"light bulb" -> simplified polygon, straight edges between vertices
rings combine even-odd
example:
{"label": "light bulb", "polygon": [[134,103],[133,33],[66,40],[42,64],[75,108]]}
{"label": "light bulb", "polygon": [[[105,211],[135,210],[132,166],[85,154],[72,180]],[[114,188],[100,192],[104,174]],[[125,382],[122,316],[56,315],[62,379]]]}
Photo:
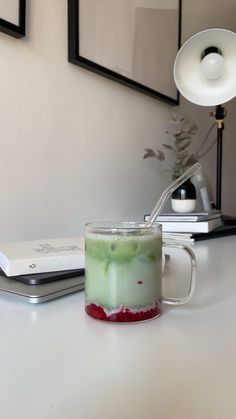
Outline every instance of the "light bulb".
{"label": "light bulb", "polygon": [[218,53],[209,53],[202,59],[201,64],[201,70],[203,74],[206,79],[216,79],[220,77],[223,73],[224,67],[224,58]]}

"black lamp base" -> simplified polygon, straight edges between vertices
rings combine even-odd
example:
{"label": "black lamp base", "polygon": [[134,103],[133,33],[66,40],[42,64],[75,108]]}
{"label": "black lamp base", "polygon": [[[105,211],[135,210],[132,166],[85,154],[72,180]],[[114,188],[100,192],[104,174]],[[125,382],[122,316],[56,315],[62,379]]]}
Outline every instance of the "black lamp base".
{"label": "black lamp base", "polygon": [[232,235],[236,235],[236,219],[235,217],[227,216],[222,215],[222,226],[219,227],[215,229],[208,233],[197,233],[192,235],[195,241],[206,240],[216,238],[224,237]]}

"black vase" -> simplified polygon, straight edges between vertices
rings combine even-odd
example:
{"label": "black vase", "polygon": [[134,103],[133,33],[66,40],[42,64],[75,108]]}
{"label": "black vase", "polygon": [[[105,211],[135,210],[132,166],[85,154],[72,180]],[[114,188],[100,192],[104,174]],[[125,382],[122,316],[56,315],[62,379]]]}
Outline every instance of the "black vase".
{"label": "black vase", "polygon": [[189,179],[186,181],[173,192],[171,196],[171,203],[172,209],[174,212],[185,213],[191,212],[195,210],[196,206],[196,189],[194,185],[191,181],[191,179]]}

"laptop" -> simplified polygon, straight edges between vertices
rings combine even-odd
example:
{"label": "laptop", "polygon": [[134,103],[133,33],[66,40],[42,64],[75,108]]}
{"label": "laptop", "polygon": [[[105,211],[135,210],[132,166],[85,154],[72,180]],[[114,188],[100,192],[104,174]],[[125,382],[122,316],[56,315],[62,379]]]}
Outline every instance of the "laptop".
{"label": "laptop", "polygon": [[75,277],[53,281],[38,285],[29,285],[23,282],[1,275],[0,276],[0,297],[2,293],[6,293],[17,296],[19,298],[30,303],[39,303],[49,301],[62,296],[72,293],[77,292],[84,289],[84,276],[80,275]]}

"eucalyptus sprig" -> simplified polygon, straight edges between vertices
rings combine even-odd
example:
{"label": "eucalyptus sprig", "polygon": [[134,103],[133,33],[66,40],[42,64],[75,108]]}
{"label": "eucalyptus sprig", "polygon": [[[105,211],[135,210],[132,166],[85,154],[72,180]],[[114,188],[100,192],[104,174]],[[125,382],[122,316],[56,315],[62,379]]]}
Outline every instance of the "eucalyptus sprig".
{"label": "eucalyptus sprig", "polygon": [[[161,144],[165,149],[169,150],[175,154],[175,160],[174,165],[172,169],[172,178],[175,179],[179,177],[183,173],[191,166],[198,161],[195,154],[191,153],[188,149],[192,142],[192,138],[196,133],[198,129],[197,125],[191,120],[187,118],[181,117],[174,113],[171,116],[171,124],[176,128],[172,131],[166,131],[166,135],[167,134],[171,135],[174,139],[173,144]],[[160,161],[164,161],[166,159],[165,152],[159,149],[155,152],[154,150],[149,148],[145,148],[145,153],[143,157],[144,159],[149,158],[155,158]]]}

